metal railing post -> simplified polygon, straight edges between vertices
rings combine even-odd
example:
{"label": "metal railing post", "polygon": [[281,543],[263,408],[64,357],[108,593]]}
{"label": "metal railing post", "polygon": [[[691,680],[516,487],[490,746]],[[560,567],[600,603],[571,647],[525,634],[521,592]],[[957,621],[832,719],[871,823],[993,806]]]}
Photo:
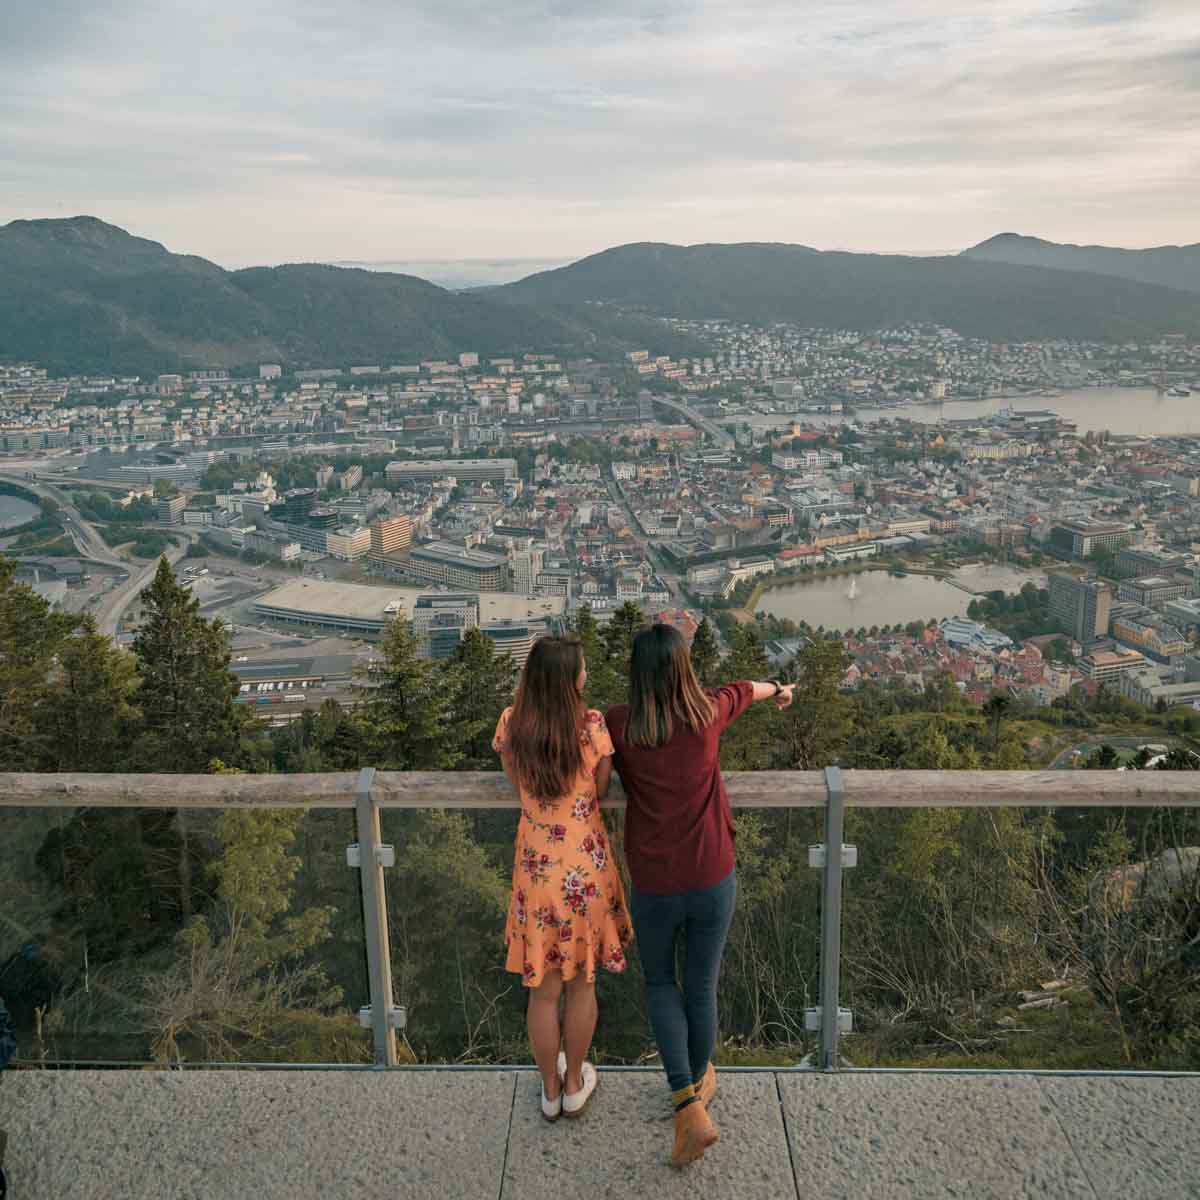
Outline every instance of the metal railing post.
{"label": "metal railing post", "polygon": [[838,1042],[840,1029],[840,1002],[839,997],[841,933],[844,814],[844,784],[840,767],[830,766],[824,771],[827,794],[824,837],[825,847],[822,900],[822,925],[820,971],[820,1046],[819,1065],[823,1071],[839,1070]]}
{"label": "metal railing post", "polygon": [[361,769],[357,784],[355,801],[364,924],[368,965],[370,1002],[369,1023],[373,1033],[375,1062],[377,1066],[393,1067],[398,1063],[394,1014],[394,1001],[381,834],[380,812],[370,795],[376,768]]}

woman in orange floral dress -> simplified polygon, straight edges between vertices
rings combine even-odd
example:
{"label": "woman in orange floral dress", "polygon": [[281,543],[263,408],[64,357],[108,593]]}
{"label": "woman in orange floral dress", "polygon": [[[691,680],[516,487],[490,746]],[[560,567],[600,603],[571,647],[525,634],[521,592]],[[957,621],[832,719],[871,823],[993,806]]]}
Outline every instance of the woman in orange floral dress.
{"label": "woman in orange floral dress", "polygon": [[[597,1084],[595,1067],[586,1060],[597,1020],[595,981],[597,963],[613,973],[625,970],[624,946],[633,938],[623,890],[599,807],[610,782],[613,747],[601,713],[585,709],[581,696],[587,678],[581,642],[574,637],[543,637],[535,643],[520,678],[514,704],[502,714],[492,743],[521,799],[512,892],[506,928],[507,970],[520,974],[529,992],[527,1020],[532,1053],[542,1077],[542,1113],[547,1120],[582,1114]],[[561,1025],[558,1004],[565,990],[566,1000]]]}

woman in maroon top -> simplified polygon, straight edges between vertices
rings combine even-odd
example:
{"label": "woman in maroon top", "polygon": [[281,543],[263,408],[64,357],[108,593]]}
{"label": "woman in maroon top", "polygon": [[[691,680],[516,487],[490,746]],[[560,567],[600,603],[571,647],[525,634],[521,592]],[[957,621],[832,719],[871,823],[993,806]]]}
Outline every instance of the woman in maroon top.
{"label": "woman in maroon top", "polygon": [[[716,1093],[716,1076],[711,1061],[717,1034],[716,991],[722,953],[736,898],[734,823],[719,766],[719,738],[724,729],[754,701],[772,699],[781,709],[792,703],[792,685],[742,680],[710,691],[700,688],[685,640],[673,627],[657,624],[635,636],[632,650],[630,703],[609,709],[607,723],[615,750],[614,762],[627,794],[625,849],[633,885],[629,905],[645,977],[650,1020],[675,1103],[675,1138],[671,1163],[679,1167],[700,1157],[719,1137],[706,1110]],[[676,975],[676,943],[682,933],[686,965],[681,987]]]}

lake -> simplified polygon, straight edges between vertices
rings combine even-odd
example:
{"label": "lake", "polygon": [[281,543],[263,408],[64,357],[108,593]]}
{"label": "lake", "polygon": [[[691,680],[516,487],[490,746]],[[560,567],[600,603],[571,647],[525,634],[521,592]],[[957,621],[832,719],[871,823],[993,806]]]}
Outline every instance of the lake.
{"label": "lake", "polygon": [[[898,578],[880,570],[793,583],[766,590],[759,601],[758,610],[782,618],[806,622],[814,628],[823,626],[828,630],[843,630],[965,615],[972,595],[946,582],[930,576],[910,575]],[[852,599],[849,594],[853,580],[855,594]]]}
{"label": "lake", "polygon": [[[869,422],[896,417],[934,425],[941,420],[969,420],[1010,407],[1019,410],[1049,410],[1076,424],[1079,433],[1107,431],[1116,434],[1152,436],[1178,434],[1200,435],[1200,390],[1195,390],[1190,397],[1173,397],[1149,388],[1083,388],[1052,396],[992,398],[980,401],[955,401],[937,405],[914,404],[882,409],[859,408],[855,420]],[[798,419],[816,425],[845,423],[846,417],[820,414],[801,414]],[[750,424],[764,428],[789,424],[793,417],[749,417]]]}
{"label": "lake", "polygon": [[0,494],[0,530],[6,529],[21,525],[36,518],[40,512],[39,506],[15,496]]}

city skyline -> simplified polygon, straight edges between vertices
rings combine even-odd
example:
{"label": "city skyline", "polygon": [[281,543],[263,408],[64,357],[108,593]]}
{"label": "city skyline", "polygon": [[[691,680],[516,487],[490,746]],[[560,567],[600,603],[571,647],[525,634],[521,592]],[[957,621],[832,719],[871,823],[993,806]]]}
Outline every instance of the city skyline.
{"label": "city skyline", "polygon": [[1200,111],[1200,11],[1180,0],[1089,3],[1049,11],[1031,0],[1008,0],[985,14],[963,14],[940,0],[858,6],[827,2],[804,10],[764,0],[740,12],[736,22],[710,0],[640,6],[620,15],[583,3],[522,3],[499,14],[456,2],[422,10],[360,1],[332,16],[311,5],[274,3],[248,12],[218,0],[198,24],[185,4],[121,0],[101,12],[69,0],[22,13],[0,46],[6,93],[0,121],[0,220],[91,214],[230,267],[295,260],[574,259],[624,241],[782,241],[833,249],[910,253],[954,252],[1007,229],[1060,241],[1138,246],[1197,241],[1194,212],[1200,169],[1194,130]]}

